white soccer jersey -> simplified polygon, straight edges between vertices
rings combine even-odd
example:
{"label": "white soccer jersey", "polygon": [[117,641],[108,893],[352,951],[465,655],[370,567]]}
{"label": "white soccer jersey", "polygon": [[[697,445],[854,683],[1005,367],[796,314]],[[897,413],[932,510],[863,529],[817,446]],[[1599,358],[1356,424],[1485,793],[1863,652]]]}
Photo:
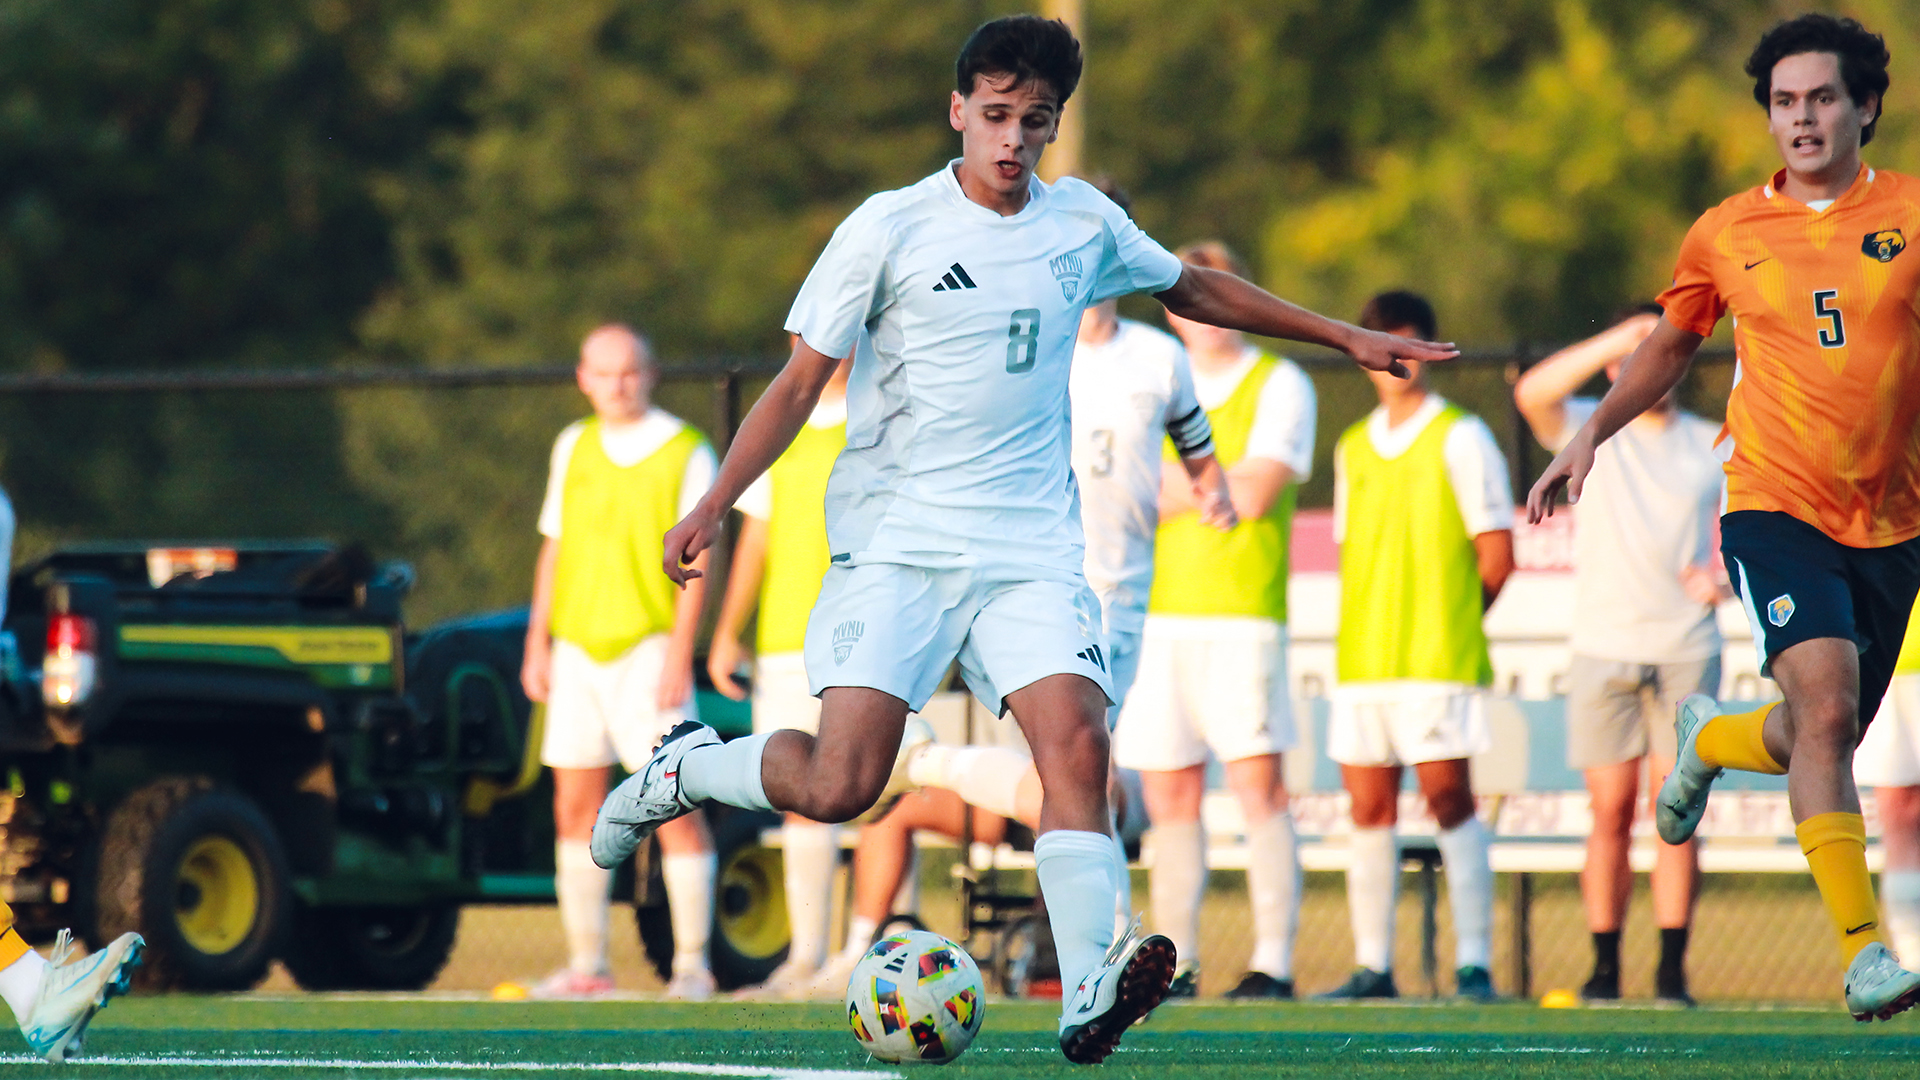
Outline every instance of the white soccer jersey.
{"label": "white soccer jersey", "polygon": [[1008,564],[1078,580],[1083,554],[1077,489],[1070,466],[1069,374],[1080,315],[1089,304],[1126,293],[1165,290],[1179,279],[1183,266],[1092,186],[1071,177],[1051,186],[1034,179],[1029,204],[1019,213],[1006,217],[966,199],[951,165],[910,187],[873,196],[843,222],[803,284],[785,327],[822,354],[855,357],[848,388],[848,444],[831,473],[826,502],[827,531],[835,563],[887,562],[930,567]]}
{"label": "white soccer jersey", "polygon": [[1138,631],[1143,624],[1153,575],[1163,448],[1171,427],[1186,448],[1183,456],[1196,457],[1211,451],[1210,424],[1195,395],[1193,376],[1184,350],[1175,337],[1131,320],[1120,320],[1115,334],[1105,343],[1077,345],[1070,382],[1073,421],[1072,466],[1080,487],[1086,549],[1085,576],[1101,601],[1108,630]]}

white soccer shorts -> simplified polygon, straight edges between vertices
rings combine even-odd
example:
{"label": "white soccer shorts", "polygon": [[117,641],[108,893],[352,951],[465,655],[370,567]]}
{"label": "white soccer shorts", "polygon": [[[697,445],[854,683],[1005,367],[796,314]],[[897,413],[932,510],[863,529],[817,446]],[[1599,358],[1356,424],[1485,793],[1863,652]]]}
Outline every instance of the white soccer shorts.
{"label": "white soccer shorts", "polygon": [[804,652],[792,651],[755,657],[752,697],[753,731],[758,734],[785,729],[797,730],[810,734],[818,734],[821,703],[810,691]]}
{"label": "white soccer shorts", "polygon": [[1396,681],[1339,685],[1333,691],[1327,741],[1328,756],[1339,764],[1363,767],[1386,767],[1467,758],[1492,748],[1484,689],[1449,684]]}
{"label": "white soccer shorts", "polygon": [[866,687],[892,694],[917,712],[940,687],[956,658],[969,689],[991,713],[1005,712],[1003,696],[1053,674],[1077,674],[1094,682],[1111,702],[1113,694],[1098,601],[1084,581],[1025,578],[978,568],[930,568],[888,563],[831,566],[810,617],[804,646],[811,693],[838,686]]}
{"label": "white soccer shorts", "polygon": [[1853,758],[1855,781],[1861,787],[1907,787],[1920,785],[1920,674],[1895,674],[1879,710],[1867,728]]}
{"label": "white soccer shorts", "polygon": [[548,767],[582,769],[607,767],[617,761],[630,771],[636,771],[651,758],[655,745],[676,725],[696,715],[692,702],[670,709],[657,708],[656,693],[668,643],[668,634],[647,637],[610,663],[595,662],[583,649],[564,641],[554,641],[545,730],[540,759]]}
{"label": "white soccer shorts", "polygon": [[1121,768],[1149,771],[1173,771],[1204,763],[1209,753],[1222,762],[1280,753],[1297,745],[1288,691],[1285,627],[1267,618],[1149,615],[1142,633],[1137,677],[1124,705],[1114,737],[1114,761]]}
{"label": "white soccer shorts", "polygon": [[1141,630],[1113,630],[1110,626],[1107,632],[1109,670],[1113,703],[1108,710],[1107,721],[1110,732],[1117,726],[1119,715],[1137,677],[1141,644]]}

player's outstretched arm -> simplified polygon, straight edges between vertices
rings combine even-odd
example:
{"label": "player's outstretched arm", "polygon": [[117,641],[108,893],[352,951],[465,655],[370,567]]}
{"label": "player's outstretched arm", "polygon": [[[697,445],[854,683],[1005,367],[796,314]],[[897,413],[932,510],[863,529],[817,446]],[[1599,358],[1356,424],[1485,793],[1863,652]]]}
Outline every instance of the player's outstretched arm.
{"label": "player's outstretched arm", "polygon": [[681,586],[703,575],[690,564],[720,537],[726,514],[752,481],[762,475],[791,443],[811,413],[839,361],[815,350],[797,339],[791,358],[751,409],[729,447],[712,487],[685,518],[664,536],[663,566],[667,576]]}
{"label": "player's outstretched arm", "polygon": [[1560,350],[1528,368],[1513,386],[1516,405],[1537,438],[1551,449],[1565,436],[1566,400],[1611,363],[1631,355],[1660,322],[1658,314],[1635,314],[1605,331]]}
{"label": "player's outstretched arm", "polygon": [[1527,502],[1528,522],[1536,523],[1551,515],[1557,493],[1564,487],[1573,503],[1578,501],[1598,446],[1620,430],[1624,425],[1660,401],[1683,378],[1704,338],[1699,334],[1673,326],[1664,317],[1626,361],[1619,376],[1588,421],[1554,459],[1530,491]]}
{"label": "player's outstretched arm", "polygon": [[1350,355],[1361,367],[1407,377],[1404,360],[1428,362],[1451,359],[1459,354],[1451,343],[1436,343],[1363,329],[1342,321],[1331,319],[1290,303],[1230,273],[1188,265],[1174,286],[1154,296],[1171,312],[1191,320],[1268,337],[1282,338],[1335,348]]}

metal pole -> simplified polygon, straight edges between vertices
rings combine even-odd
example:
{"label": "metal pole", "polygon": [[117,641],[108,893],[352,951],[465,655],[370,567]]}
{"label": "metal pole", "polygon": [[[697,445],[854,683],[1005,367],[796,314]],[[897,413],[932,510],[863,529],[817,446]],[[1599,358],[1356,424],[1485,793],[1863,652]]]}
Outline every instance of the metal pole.
{"label": "metal pole", "polygon": [[[1051,182],[1081,172],[1083,167],[1085,98],[1083,89],[1077,91],[1069,106],[1062,111],[1058,134],[1055,143],[1048,148],[1038,169],[1042,179]],[[1043,9],[1046,16],[1064,21],[1081,41],[1084,50],[1086,21],[1084,0],[1046,0]]]}
{"label": "metal pole", "polygon": [[1516,996],[1524,1000],[1532,998],[1531,933],[1532,875],[1526,871],[1515,874],[1513,908],[1514,985]]}

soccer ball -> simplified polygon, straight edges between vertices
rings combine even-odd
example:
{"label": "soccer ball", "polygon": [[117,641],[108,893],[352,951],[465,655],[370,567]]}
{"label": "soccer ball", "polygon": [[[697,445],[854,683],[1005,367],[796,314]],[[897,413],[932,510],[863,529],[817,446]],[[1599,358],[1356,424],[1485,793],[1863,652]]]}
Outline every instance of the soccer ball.
{"label": "soccer ball", "polygon": [[858,1042],[873,1058],[890,1063],[914,1062],[945,1063],[957,1058],[969,1046],[983,1024],[984,988],[976,963],[959,945],[935,933],[911,929],[887,937],[876,943],[855,965],[846,994],[848,1021]]}

